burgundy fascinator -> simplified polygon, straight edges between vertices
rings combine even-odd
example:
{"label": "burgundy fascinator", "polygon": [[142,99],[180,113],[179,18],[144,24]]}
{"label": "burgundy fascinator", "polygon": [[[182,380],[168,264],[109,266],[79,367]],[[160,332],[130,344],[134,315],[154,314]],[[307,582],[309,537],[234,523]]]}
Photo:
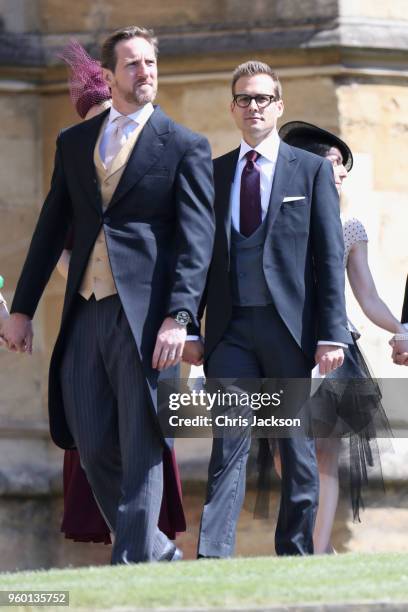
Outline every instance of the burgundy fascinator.
{"label": "burgundy fascinator", "polygon": [[111,98],[111,93],[103,78],[100,62],[90,57],[78,41],[72,40],[63,50],[58,56],[67,63],[70,69],[69,81],[70,95],[76,110],[80,117],[84,118],[92,106],[99,104]]}

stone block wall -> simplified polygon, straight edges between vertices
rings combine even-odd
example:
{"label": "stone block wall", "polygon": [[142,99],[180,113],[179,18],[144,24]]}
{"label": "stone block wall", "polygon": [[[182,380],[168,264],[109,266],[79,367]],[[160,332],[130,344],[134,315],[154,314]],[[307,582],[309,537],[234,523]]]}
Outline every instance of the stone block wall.
{"label": "stone block wall", "polygon": [[[343,136],[355,153],[355,166],[345,186],[344,203],[346,214],[354,214],[364,220],[370,235],[370,263],[380,292],[395,312],[399,314],[408,262],[405,233],[408,224],[406,159],[408,148],[408,30],[405,0],[254,0],[251,4],[235,0],[184,0],[168,4],[153,0],[145,6],[132,0],[97,0],[87,3],[80,0],[0,0],[0,149],[2,153],[0,168],[0,272],[6,279],[5,297],[11,298],[43,198],[48,188],[58,130],[77,121],[68,96],[65,71],[56,54],[72,36],[77,37],[94,55],[106,31],[133,23],[154,27],[160,36],[159,85],[158,102],[174,119],[208,136],[215,157],[238,145],[239,138],[230,116],[230,73],[237,64],[254,56],[271,64],[281,76],[284,91],[285,111],[283,121],[298,119],[314,122]],[[52,520],[54,526],[61,511],[61,452],[50,443],[47,431],[47,366],[59,324],[64,282],[54,273],[35,317],[35,351],[32,358],[9,354],[0,349],[0,495],[7,528],[5,540],[16,543],[17,518],[34,514],[38,526]],[[390,363],[386,342],[389,336],[375,328],[362,316],[350,297],[350,316],[364,333],[363,344],[377,374],[397,377],[406,374]],[[83,547],[73,548],[65,542],[55,553],[58,534],[48,538],[40,526],[32,536],[37,544],[46,547],[39,557],[32,557],[32,563],[42,566],[74,562],[84,560]],[[390,476],[407,477],[407,446],[399,446],[400,464],[391,463]],[[86,553],[86,560],[102,561],[106,552]],[[21,551],[21,567],[28,567]],[[13,558],[8,568],[19,566]]]}

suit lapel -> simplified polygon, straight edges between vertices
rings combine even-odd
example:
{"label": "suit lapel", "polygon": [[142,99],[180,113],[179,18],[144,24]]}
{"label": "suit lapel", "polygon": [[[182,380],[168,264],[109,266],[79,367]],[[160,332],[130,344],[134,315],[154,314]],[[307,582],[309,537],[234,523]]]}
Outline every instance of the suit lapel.
{"label": "suit lapel", "polygon": [[163,153],[167,141],[170,135],[170,122],[167,116],[163,113],[159,107],[157,107],[142,130],[140,135],[130,155],[128,162],[111,200],[110,207],[114,206],[120,199],[124,197],[129,190],[135,186],[146,173],[156,162]]}
{"label": "suit lapel", "polygon": [[267,231],[270,232],[274,222],[279,212],[282,203],[287,191],[291,184],[294,175],[298,165],[298,161],[292,148],[282,141],[279,146],[279,151],[274,175],[268,211],[267,224]]}
{"label": "suit lapel", "polygon": [[215,175],[216,209],[217,221],[220,227],[224,227],[223,234],[226,243],[226,247],[229,255],[231,242],[231,190],[235,175],[236,167],[238,162],[238,158],[240,147],[225,155],[215,166]]}
{"label": "suit lapel", "polygon": [[101,213],[102,207],[94,161],[94,151],[99,134],[106,118],[109,112],[109,108],[107,110],[94,118],[81,124],[82,130],[81,138],[77,141],[81,144],[76,148],[74,158],[76,161],[77,175],[80,183],[87,195],[87,200]]}

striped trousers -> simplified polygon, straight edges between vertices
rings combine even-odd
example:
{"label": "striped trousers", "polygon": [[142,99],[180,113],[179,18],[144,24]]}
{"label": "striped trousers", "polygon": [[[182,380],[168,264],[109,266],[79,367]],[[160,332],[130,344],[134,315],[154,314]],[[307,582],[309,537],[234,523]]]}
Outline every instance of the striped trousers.
{"label": "striped trousers", "polygon": [[69,328],[60,374],[66,418],[80,455],[81,461],[97,502],[114,536],[112,563],[132,563],[158,559],[170,542],[157,526],[162,497],[163,485],[162,457],[163,449],[153,418],[145,379],[136,345],[119,298],[115,295],[97,301],[92,297],[88,302],[80,296]]}

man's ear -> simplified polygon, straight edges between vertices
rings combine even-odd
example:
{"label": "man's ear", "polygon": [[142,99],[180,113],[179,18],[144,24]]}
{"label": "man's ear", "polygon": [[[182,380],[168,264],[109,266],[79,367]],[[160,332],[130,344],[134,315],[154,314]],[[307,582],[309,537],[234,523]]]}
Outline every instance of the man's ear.
{"label": "man's ear", "polygon": [[108,87],[112,87],[113,81],[114,83],[114,76],[113,72],[109,69],[105,68],[102,68],[102,72],[103,78]]}

